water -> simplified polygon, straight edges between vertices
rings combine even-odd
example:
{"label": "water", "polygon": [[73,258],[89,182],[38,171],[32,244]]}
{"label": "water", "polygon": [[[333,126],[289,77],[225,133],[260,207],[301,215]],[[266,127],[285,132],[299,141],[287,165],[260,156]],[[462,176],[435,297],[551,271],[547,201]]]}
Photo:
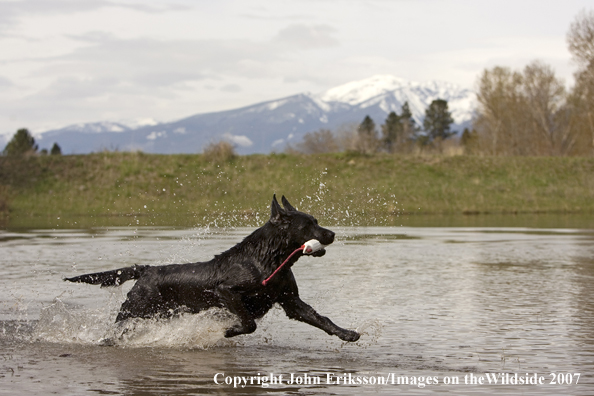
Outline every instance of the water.
{"label": "water", "polygon": [[[253,229],[139,228],[122,227],[93,229],[0,231],[0,394],[78,395],[87,394],[262,394],[417,394],[436,393],[461,394],[594,394],[594,296],[591,291],[594,278],[594,231],[586,229],[454,227],[444,228],[420,227],[334,228],[338,237],[324,258],[302,258],[294,268],[302,299],[341,326],[356,329],[364,335],[356,344],[345,343],[305,324],[289,320],[278,307],[260,321],[256,333],[225,340],[222,332],[235,318],[220,309],[163,322],[144,321],[116,347],[98,347],[98,340],[113,330],[112,323],[132,281],[116,289],[62,282],[62,277],[137,264],[157,264],[205,260],[239,241]],[[512,384],[488,384],[487,373],[509,374]],[[514,385],[516,373],[522,381],[541,378],[543,385]],[[233,388],[234,377],[251,377],[253,383]],[[305,378],[314,383],[287,384],[290,375]],[[272,376],[282,375],[282,384],[261,385]]]}

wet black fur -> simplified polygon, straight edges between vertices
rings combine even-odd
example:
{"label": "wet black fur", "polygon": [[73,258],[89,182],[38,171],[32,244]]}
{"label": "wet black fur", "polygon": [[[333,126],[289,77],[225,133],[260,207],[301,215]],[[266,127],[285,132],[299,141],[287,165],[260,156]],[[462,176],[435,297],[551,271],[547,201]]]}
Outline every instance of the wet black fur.
{"label": "wet black fur", "polygon": [[[357,332],[339,327],[326,317],[319,315],[314,309],[299,298],[298,289],[291,267],[304,253],[298,253],[263,287],[262,282],[294,251],[309,239],[318,239],[324,246],[334,242],[334,232],[319,226],[313,216],[297,210],[282,196],[283,209],[273,196],[270,220],[238,244],[207,262],[153,266],[136,266],[64,279],[73,282],[81,282],[106,286],[117,286],[128,280],[137,279],[120,310],[115,322],[121,322],[131,318],[169,317],[182,312],[196,313],[212,307],[226,308],[239,318],[240,323],[226,330],[225,337],[255,332],[256,328],[255,320],[265,315],[275,303],[279,303],[289,318],[298,320],[319,328],[346,341],[355,341],[360,338]],[[325,249],[313,254],[318,257],[324,255]]]}

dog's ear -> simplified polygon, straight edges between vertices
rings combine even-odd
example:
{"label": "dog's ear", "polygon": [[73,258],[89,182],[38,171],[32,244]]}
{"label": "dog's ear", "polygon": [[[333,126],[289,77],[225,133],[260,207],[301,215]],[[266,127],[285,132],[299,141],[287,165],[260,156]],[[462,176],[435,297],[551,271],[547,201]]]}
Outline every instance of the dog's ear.
{"label": "dog's ear", "polygon": [[284,207],[287,211],[297,211],[288,201],[283,194],[282,199],[282,200],[281,200]]}
{"label": "dog's ear", "polygon": [[281,207],[278,202],[276,198],[276,195],[273,195],[273,198],[271,206],[271,215],[270,222],[274,224],[280,224],[282,220],[282,218],[285,214],[285,212]]}

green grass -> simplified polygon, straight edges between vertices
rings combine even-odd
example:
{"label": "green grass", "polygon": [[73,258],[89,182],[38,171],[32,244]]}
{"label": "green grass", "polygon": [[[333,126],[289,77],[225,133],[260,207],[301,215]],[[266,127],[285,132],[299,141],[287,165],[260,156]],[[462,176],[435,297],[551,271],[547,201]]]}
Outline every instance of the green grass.
{"label": "green grass", "polygon": [[99,153],[79,156],[35,156],[24,158],[0,157],[0,209],[11,218],[70,216],[118,216],[192,218],[198,223],[222,219],[247,220],[267,215],[272,194],[285,195],[299,208],[314,213],[327,221],[342,221],[346,218],[366,218],[368,223],[406,213],[458,214],[493,213],[594,213],[594,158],[562,157],[543,157],[403,156],[379,155],[368,157],[341,153],[313,156],[287,154],[239,156],[225,162],[210,162],[201,155],[157,155],[137,153]]}

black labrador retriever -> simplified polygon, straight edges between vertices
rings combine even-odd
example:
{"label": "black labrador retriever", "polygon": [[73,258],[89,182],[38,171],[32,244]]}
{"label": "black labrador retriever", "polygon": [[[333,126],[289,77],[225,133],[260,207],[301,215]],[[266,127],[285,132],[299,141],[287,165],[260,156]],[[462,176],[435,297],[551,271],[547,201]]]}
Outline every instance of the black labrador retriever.
{"label": "black labrador retriever", "polygon": [[[134,278],[138,281],[130,290],[115,321],[119,323],[131,318],[162,318],[181,313],[196,313],[212,307],[224,307],[239,318],[239,324],[227,329],[224,337],[231,337],[254,332],[257,326],[255,320],[264,316],[275,303],[279,303],[289,318],[305,322],[345,341],[356,342],[360,336],[356,331],[341,328],[326,317],[322,316],[299,298],[298,288],[290,267],[304,254],[301,250],[296,252],[305,242],[315,238],[323,245],[333,244],[335,233],[320,226],[313,216],[297,210],[282,196],[283,209],[274,196],[271,207],[271,216],[269,221],[235,246],[206,262],[157,266],[133,266],[110,271],[83,275],[64,279],[73,282],[81,282],[106,286],[116,286]],[[325,249],[312,254],[319,257],[325,255]],[[270,277],[286,259],[286,264]]]}

